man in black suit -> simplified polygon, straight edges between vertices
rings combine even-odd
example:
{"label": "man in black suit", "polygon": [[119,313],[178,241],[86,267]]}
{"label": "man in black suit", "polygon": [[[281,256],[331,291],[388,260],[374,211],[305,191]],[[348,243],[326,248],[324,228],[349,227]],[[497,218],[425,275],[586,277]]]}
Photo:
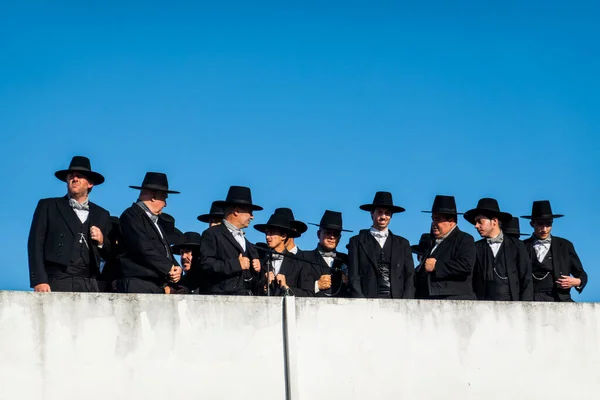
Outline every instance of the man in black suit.
{"label": "man in black suit", "polygon": [[99,290],[96,278],[100,273],[99,269],[101,258],[106,258],[110,252],[110,243],[107,236],[110,226],[108,211],[89,201],[89,194],[94,186],[104,183],[104,177],[99,173],[92,171],[89,159],[81,156],[74,156],[67,170],[56,171],[55,176],[60,180],[67,183],[67,196],[40,200],[34,214],[28,241],[28,250],[30,277],[30,286],[37,292],[61,291],[66,292],[95,292]]}
{"label": "man in black suit", "polygon": [[131,186],[129,187],[140,191],[139,199],[124,211],[120,218],[120,223],[122,235],[122,254],[120,259],[121,277],[117,282],[118,291],[124,293],[164,293],[168,283],[176,283],[181,279],[182,270],[175,259],[171,250],[168,236],[159,223],[159,216],[167,203],[168,194],[175,194],[180,193],[169,189],[167,177],[164,173],[147,172],[141,186]]}
{"label": "man in black suit", "polygon": [[414,264],[410,244],[405,238],[395,235],[389,230],[388,226],[394,214],[404,212],[404,208],[393,204],[392,194],[388,192],[377,192],[372,203],[359,206],[361,210],[370,212],[372,223],[371,229],[361,230],[358,235],[351,238],[349,244],[349,261],[348,265],[350,293],[352,297],[410,299],[414,298]]}
{"label": "man in black suit", "polygon": [[215,204],[224,208],[224,218],[222,224],[208,228],[203,233],[200,250],[200,264],[202,275],[206,280],[208,294],[233,295],[250,295],[262,293],[261,280],[261,267],[258,254],[254,246],[245,237],[243,229],[248,227],[253,218],[253,212],[263,210],[260,206],[253,204],[250,188],[239,186],[231,186],[225,201],[219,201]]}
{"label": "man in black suit", "polygon": [[534,301],[559,302],[573,302],[570,293],[571,288],[575,288],[580,294],[587,284],[588,278],[586,273],[572,243],[565,239],[551,235],[554,219],[564,217],[560,214],[553,214],[550,201],[545,200],[533,202],[531,215],[521,217],[531,220],[530,224],[534,230],[533,235],[524,241],[533,265],[533,279]]}
{"label": "man in black suit", "polygon": [[295,237],[289,236],[285,244],[286,249],[291,253],[295,255],[299,255],[302,253],[295,243],[295,238],[299,237],[307,231],[307,225],[303,222],[295,219],[293,212],[290,208],[278,208],[274,210],[274,214],[282,215],[282,216],[290,221],[291,226],[299,235]]}
{"label": "man in black suit", "polygon": [[314,282],[314,291],[316,297],[349,297],[348,278],[348,258],[347,254],[338,252],[336,249],[341,238],[341,232],[352,232],[343,228],[342,223],[342,214],[339,212],[326,210],[323,215],[319,224],[311,223],[311,224],[319,227],[317,234],[319,241],[317,248],[312,251],[303,251],[302,256],[311,266],[312,281]]}
{"label": "man in black suit", "polygon": [[476,257],[476,251],[473,237],[461,231],[457,225],[457,211],[454,197],[438,195],[434,201],[431,211],[422,211],[432,214],[431,232],[435,240],[417,269],[417,298],[430,299],[471,300],[476,299],[472,286],[472,275]]}
{"label": "man in black suit", "polygon": [[478,299],[482,300],[503,301],[533,301],[533,285],[531,275],[531,263],[525,245],[519,240],[504,234],[503,226],[512,220],[512,214],[500,211],[497,200],[490,198],[484,198],[478,201],[477,207],[464,213],[464,218],[476,228],[482,239],[475,243],[477,254],[473,275],[473,287]]}
{"label": "man in black suit", "polygon": [[263,272],[267,278],[264,287],[267,295],[292,295],[300,297],[313,296],[314,284],[311,273],[311,266],[302,261],[300,258],[287,250],[286,245],[290,238],[299,237],[298,231],[292,227],[292,222],[286,214],[280,212],[272,214],[266,224],[258,224],[253,228],[265,234],[267,247],[272,251],[265,251],[261,263]]}
{"label": "man in black suit", "polygon": [[178,284],[171,284],[166,291],[173,293],[179,293],[183,294],[190,293],[197,293],[202,281],[200,265],[200,251],[201,235],[197,232],[185,232],[180,239],[179,243],[171,246],[172,253],[180,256],[181,263],[183,270],[183,276]]}

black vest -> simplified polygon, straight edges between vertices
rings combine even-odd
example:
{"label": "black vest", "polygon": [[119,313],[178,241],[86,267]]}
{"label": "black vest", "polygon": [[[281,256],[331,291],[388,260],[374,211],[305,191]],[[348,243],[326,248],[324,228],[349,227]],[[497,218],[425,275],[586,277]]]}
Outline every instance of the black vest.
{"label": "black vest", "polygon": [[534,292],[550,292],[554,290],[555,286],[554,283],[553,268],[552,245],[542,262],[539,262],[537,258],[537,254],[534,249],[532,249],[533,253],[532,267]]}
{"label": "black vest", "polygon": [[486,247],[485,274],[485,300],[506,301],[514,300],[511,297],[509,281],[504,253],[504,243],[502,243],[495,258],[494,258],[492,250],[488,243],[485,243]]}
{"label": "black vest", "polygon": [[78,230],[74,236],[74,241],[72,247],[72,252],[70,260],[65,272],[66,274],[74,276],[90,277],[92,275],[91,270],[91,262],[94,258],[91,253],[91,247],[92,245],[89,233],[90,226],[89,221],[89,214],[86,221],[78,226]]}
{"label": "black vest", "polygon": [[379,250],[379,253],[377,257],[377,271],[378,293],[378,298],[391,298],[390,274],[392,247],[392,240],[391,235],[388,236],[382,249],[376,238],[369,234],[374,249]]}

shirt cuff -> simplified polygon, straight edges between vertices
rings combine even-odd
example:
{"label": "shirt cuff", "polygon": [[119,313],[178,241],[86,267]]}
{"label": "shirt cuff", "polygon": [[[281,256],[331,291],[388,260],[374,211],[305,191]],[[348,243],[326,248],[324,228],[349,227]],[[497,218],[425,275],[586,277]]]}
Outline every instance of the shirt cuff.
{"label": "shirt cuff", "polygon": [[320,291],[318,285],[318,281],[315,281],[315,287],[314,292],[317,293]]}
{"label": "shirt cuff", "polygon": [[98,248],[101,249],[103,248],[103,244],[101,244],[97,245]]}

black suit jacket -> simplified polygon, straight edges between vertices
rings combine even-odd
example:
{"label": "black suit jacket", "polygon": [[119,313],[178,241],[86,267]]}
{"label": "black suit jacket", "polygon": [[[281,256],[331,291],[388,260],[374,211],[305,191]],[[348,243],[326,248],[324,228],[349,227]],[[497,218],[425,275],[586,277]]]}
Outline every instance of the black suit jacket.
{"label": "black suit jacket", "polygon": [[[310,297],[314,296],[314,283],[313,276],[311,272],[311,266],[305,262],[301,260],[301,256],[292,254],[285,250],[283,253],[285,256],[278,274],[285,275],[287,284],[291,290],[292,294],[298,297]],[[262,258],[261,263],[264,275],[269,271],[269,255],[267,254]],[[272,291],[271,295],[283,295],[284,291],[272,284]],[[266,278],[263,282],[266,283]]]}
{"label": "black suit jacket", "polygon": [[[69,204],[68,196],[44,199],[39,201],[34,214],[28,238],[28,252],[30,276],[30,284],[31,288],[42,283],[48,283],[48,277],[45,266],[48,263],[67,267],[72,255],[72,246],[75,241],[75,236],[79,231],[81,222]],[[111,246],[108,234],[110,227],[108,211],[89,201],[89,214],[88,218],[90,226],[96,226],[101,230],[104,237],[103,248],[99,249],[91,239],[88,231],[86,240],[91,246],[93,275],[99,275],[100,257],[109,257]]]}
{"label": "black suit jacket", "polygon": [[[581,279],[581,286],[577,290],[580,294],[588,282],[588,277],[576,252],[572,243],[565,239],[555,236],[551,236],[551,249],[553,260],[553,278],[555,282],[561,275],[572,276]],[[531,261],[538,258],[533,247],[535,239],[531,237],[523,241],[528,252]],[[563,289],[557,288],[558,298],[563,301],[571,300],[570,289]]]}
{"label": "black suit jacket", "polygon": [[259,259],[258,253],[252,244],[246,239],[246,250],[245,252],[224,224],[211,227],[204,231],[202,238],[200,250],[200,266],[203,277],[206,281],[206,290],[211,294],[236,295],[258,294],[263,292],[260,286],[260,273],[255,272],[252,267],[247,271],[242,270],[238,257],[242,254],[251,259]]}
{"label": "black suit jacket", "polygon": [[[457,296],[463,299],[476,299],[472,286],[472,276],[476,258],[475,242],[472,236],[460,230],[457,226],[439,245],[431,255],[427,255],[417,269],[417,297],[421,298],[438,297],[453,297]],[[436,265],[433,272],[427,273],[424,267],[426,258],[436,258]],[[436,245],[434,241],[432,248]],[[431,250],[426,253],[430,254]]]}
{"label": "black suit jacket", "polygon": [[173,265],[179,265],[173,256],[170,246],[165,247],[166,233],[156,226],[141,207],[134,203],[131,207],[125,210],[120,217],[121,239],[120,245],[123,252],[120,257],[121,278],[140,278],[164,283],[168,282],[168,275]]}
{"label": "black suit jacket", "polygon": [[[513,301],[533,301],[532,267],[530,258],[524,243],[517,239],[504,234],[504,239],[500,249],[503,254],[507,270],[507,274],[511,297]],[[486,267],[490,258],[494,256],[486,239],[482,239],[475,243],[477,254],[476,262],[473,274],[473,287],[478,299],[483,300],[486,298],[485,289],[485,281]]]}
{"label": "black suit jacket", "polygon": [[319,291],[313,295],[316,297],[350,297],[349,288],[347,284],[343,283],[342,277],[343,270],[346,275],[347,273],[348,255],[344,253],[340,253],[336,251],[337,257],[334,259],[333,268],[329,267],[317,249],[310,251],[303,251],[302,256],[310,266],[310,274],[314,291],[315,282],[319,280],[322,275],[331,275],[331,288],[323,291]]}
{"label": "black suit jacket", "polygon": [[[349,283],[351,296],[359,298],[378,298],[378,276],[377,261],[381,250],[380,246],[375,247],[369,229],[359,231],[358,235],[351,238],[348,247],[349,251],[348,258]],[[394,235],[390,230],[387,240],[391,240],[390,287],[392,298],[412,299],[415,295],[414,280],[414,264],[410,244],[404,237]]]}

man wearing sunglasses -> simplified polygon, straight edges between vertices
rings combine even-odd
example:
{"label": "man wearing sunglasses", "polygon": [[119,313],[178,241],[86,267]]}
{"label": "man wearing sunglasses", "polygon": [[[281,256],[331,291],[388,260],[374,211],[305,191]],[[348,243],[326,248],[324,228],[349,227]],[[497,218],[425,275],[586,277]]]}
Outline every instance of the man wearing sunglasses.
{"label": "man wearing sunglasses", "polygon": [[348,267],[347,269],[348,258],[347,254],[338,252],[336,249],[341,238],[341,232],[352,232],[342,228],[342,216],[341,212],[326,210],[321,219],[319,224],[312,223],[310,224],[319,227],[317,234],[319,241],[317,249],[310,251],[305,251],[301,254],[305,260],[312,265],[311,272],[315,283],[314,285],[315,297],[349,297],[348,280]]}
{"label": "man wearing sunglasses", "polygon": [[532,236],[524,241],[532,261],[534,297],[534,301],[559,302],[573,302],[569,291],[574,287],[580,294],[587,283],[587,275],[576,252],[572,243],[565,239],[551,235],[553,220],[564,216],[560,214],[553,214],[549,200],[533,201],[532,214],[521,218],[531,219],[530,224],[534,231]]}

